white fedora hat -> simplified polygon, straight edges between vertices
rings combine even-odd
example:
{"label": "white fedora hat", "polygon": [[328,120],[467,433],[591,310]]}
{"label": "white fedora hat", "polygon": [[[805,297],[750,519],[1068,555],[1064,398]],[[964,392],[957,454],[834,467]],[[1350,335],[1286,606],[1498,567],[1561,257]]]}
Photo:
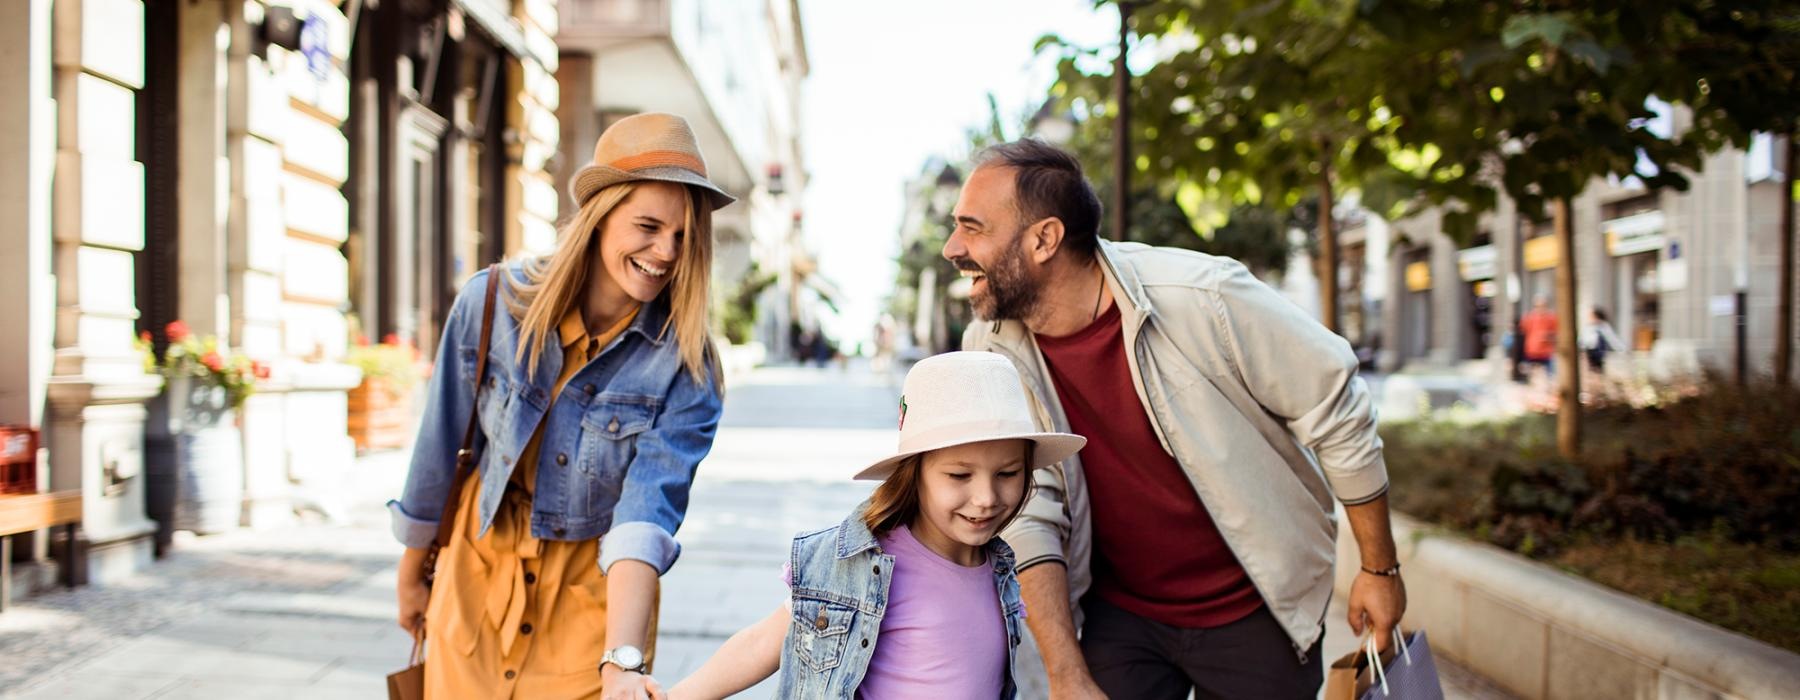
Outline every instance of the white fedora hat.
{"label": "white fedora hat", "polygon": [[881,460],[855,474],[857,480],[884,480],[901,462],[914,455],[958,445],[1004,439],[1020,439],[1035,442],[1032,469],[1055,464],[1078,452],[1086,444],[1086,438],[1071,434],[1039,431],[1033,419],[1019,373],[1010,361],[993,352],[953,352],[922,359],[909,372],[904,382],[900,410],[900,433],[897,453]]}

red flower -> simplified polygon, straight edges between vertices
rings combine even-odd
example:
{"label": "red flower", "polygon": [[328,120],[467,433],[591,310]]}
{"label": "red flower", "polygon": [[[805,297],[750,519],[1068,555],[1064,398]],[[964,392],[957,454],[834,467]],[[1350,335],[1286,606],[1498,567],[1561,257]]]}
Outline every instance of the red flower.
{"label": "red flower", "polygon": [[182,342],[188,338],[190,334],[188,326],[182,321],[177,320],[171,322],[166,326],[165,333],[171,343],[178,343]]}
{"label": "red flower", "polygon": [[223,358],[216,352],[209,351],[200,358],[200,362],[210,370],[217,372],[222,371],[223,365]]}
{"label": "red flower", "polygon": [[268,366],[260,362],[252,361],[251,366],[253,376],[259,380],[265,380],[269,379],[271,372]]}
{"label": "red flower", "polygon": [[142,343],[147,345],[152,344],[153,341],[151,332],[147,330],[141,332],[139,339]]}
{"label": "red flower", "polygon": [[389,333],[383,337],[382,344],[397,346],[401,344],[399,336],[394,333]]}
{"label": "red flower", "polygon": [[367,337],[360,333],[353,334],[353,344],[359,347],[365,347],[369,345]]}

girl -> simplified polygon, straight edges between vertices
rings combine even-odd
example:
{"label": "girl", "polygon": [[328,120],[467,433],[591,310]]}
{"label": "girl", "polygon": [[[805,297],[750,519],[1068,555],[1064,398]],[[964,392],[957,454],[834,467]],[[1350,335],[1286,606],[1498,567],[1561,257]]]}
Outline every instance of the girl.
{"label": "girl", "polygon": [[[599,138],[593,162],[575,175],[570,189],[580,209],[564,227],[553,254],[478,274],[464,287],[447,319],[403,496],[390,504],[396,536],[408,547],[398,572],[399,623],[427,644],[424,687],[427,697],[641,697],[648,693],[657,580],[679,553],[673,535],[683,519],[695,466],[710,449],[721,408],[721,389],[706,333],[712,211],[733,200],[707,179],[703,158],[687,122],[670,114],[642,114],[618,121]],[[467,430],[480,464],[466,480],[456,471],[457,444]],[[503,298],[486,349],[478,341],[490,293]],[[444,545],[427,587],[427,549],[435,539]],[[491,274],[504,275],[495,292],[484,292]],[[436,531],[447,512],[452,525],[441,538]]]}
{"label": "girl", "polygon": [[1014,692],[1012,661],[1024,617],[1010,549],[997,536],[1026,500],[1030,470],[1060,462],[1086,443],[1080,436],[1037,432],[1017,371],[1009,361],[991,352],[958,352],[927,358],[910,370],[903,387],[899,452],[860,472],[855,479],[883,480],[871,497],[837,527],[796,536],[786,577],[791,597],[765,619],[737,633],[701,668],[668,692],[671,699],[721,698],[754,685],[779,669],[782,698],[949,698],[1012,699]]}

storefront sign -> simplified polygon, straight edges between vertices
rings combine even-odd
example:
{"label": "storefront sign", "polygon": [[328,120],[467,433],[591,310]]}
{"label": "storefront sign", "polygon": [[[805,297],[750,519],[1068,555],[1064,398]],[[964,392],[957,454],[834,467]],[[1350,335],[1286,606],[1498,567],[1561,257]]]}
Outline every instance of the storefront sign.
{"label": "storefront sign", "polygon": [[1661,249],[1665,241],[1665,215],[1659,210],[1653,210],[1602,222],[1601,228],[1605,235],[1609,255],[1620,256],[1651,252]]}
{"label": "storefront sign", "polygon": [[329,27],[323,17],[316,13],[309,12],[301,27],[300,50],[306,61],[308,69],[317,81],[324,82],[329,78],[329,72],[332,66],[332,59],[329,48],[330,32]]}
{"label": "storefront sign", "polygon": [[1420,261],[1408,264],[1405,270],[1405,279],[1408,291],[1416,292],[1429,290],[1431,286],[1431,273],[1429,261]]}
{"label": "storefront sign", "polygon": [[1560,256],[1555,235],[1545,235],[1536,237],[1526,240],[1523,246],[1523,261],[1526,271],[1537,271],[1555,268],[1559,264]]}
{"label": "storefront sign", "polygon": [[1483,245],[1462,250],[1458,252],[1458,270],[1462,279],[1469,282],[1491,279],[1497,274],[1497,254],[1493,245]]}

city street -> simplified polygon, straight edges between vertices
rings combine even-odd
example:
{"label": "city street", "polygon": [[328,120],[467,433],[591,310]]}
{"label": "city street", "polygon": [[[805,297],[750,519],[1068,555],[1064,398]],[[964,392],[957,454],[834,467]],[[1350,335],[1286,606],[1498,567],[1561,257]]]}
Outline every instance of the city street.
{"label": "city street", "polygon": [[[404,666],[411,641],[393,623],[392,567],[399,550],[388,534],[381,502],[400,487],[405,455],[390,452],[362,459],[345,502],[326,504],[327,510],[347,512],[349,522],[327,523],[315,516],[299,527],[182,539],[175,553],[125,584],[64,591],[23,601],[0,617],[0,698],[270,698],[381,697],[384,674]],[[733,632],[766,614],[784,598],[779,573],[793,532],[833,525],[867,494],[870,485],[848,481],[848,474],[892,447],[898,379],[854,364],[851,369],[759,368],[729,388],[724,425],[694,490],[680,561],[665,579],[655,674],[670,683],[694,669]],[[1506,697],[1439,657],[1449,698]],[[1344,653],[1354,644],[1336,609],[1327,638],[1328,659]],[[741,697],[773,698],[772,679]]]}

